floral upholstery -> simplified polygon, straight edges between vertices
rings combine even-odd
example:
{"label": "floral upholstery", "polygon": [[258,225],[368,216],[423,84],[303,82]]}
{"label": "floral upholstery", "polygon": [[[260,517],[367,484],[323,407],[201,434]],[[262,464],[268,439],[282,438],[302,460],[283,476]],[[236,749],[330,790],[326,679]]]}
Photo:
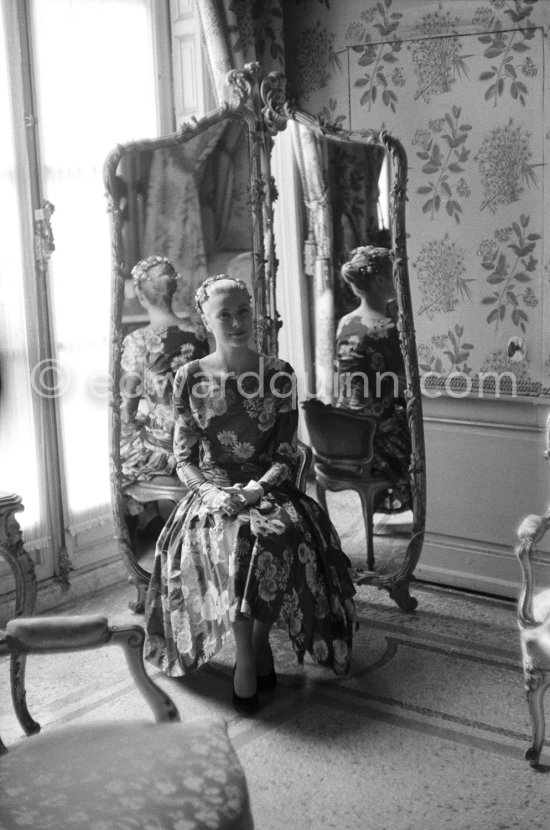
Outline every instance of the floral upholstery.
{"label": "floral upholstery", "polygon": [[90,830],[158,830],[165,828],[177,830],[252,830],[253,825],[244,773],[228,738],[225,722],[218,720],[201,720],[187,723],[147,723],[135,722],[63,727],[23,741],[0,758],[0,778],[2,795],[0,807],[0,827],[40,830],[74,830],[81,827]]}

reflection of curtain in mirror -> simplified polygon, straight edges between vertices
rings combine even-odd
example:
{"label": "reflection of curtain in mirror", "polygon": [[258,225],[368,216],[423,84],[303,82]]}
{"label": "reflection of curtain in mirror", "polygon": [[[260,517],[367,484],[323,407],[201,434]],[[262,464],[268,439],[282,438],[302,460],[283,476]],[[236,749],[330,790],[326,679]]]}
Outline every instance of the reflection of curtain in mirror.
{"label": "reflection of curtain in mirror", "polygon": [[[296,372],[298,388],[298,400],[302,401],[316,393],[313,370],[310,319],[310,287],[304,271],[303,230],[305,217],[299,171],[294,163],[291,132],[292,125],[288,129],[275,135],[272,157],[272,168],[279,196],[274,205],[274,221],[275,251],[278,261],[276,302],[283,324],[278,334],[278,352],[280,357],[289,361]],[[307,442],[307,432],[304,418],[299,419],[299,437]]]}
{"label": "reflection of curtain in mirror", "polygon": [[298,162],[308,220],[307,236],[304,249],[304,267],[306,274],[313,278],[314,288],[314,318],[313,322],[314,344],[315,386],[318,398],[326,402],[331,402],[334,376],[334,301],[332,215],[329,193],[329,184],[327,162],[327,142],[312,131],[294,122],[289,122],[295,154]]}
{"label": "reflection of curtain in mirror", "polygon": [[105,381],[108,371],[107,341],[110,311],[110,239],[102,179],[103,161],[116,142],[138,135],[149,136],[157,133],[157,118],[151,6],[148,0],[35,0],[32,4],[36,53],[37,92],[40,105],[40,132],[45,195],[55,206],[53,225],[56,248],[49,264],[58,357],[69,379],[69,388],[60,400],[69,532],[74,535],[110,520],[109,459]]}
{"label": "reflection of curtain in mirror", "polygon": [[382,147],[363,144],[328,141],[328,152],[329,182],[333,215],[335,266],[339,266],[348,259],[349,253],[355,247],[368,244],[380,245],[379,188],[378,184],[385,153]]}
{"label": "reflection of curtain in mirror", "polygon": [[214,151],[225,128],[224,124],[211,126],[191,140],[178,146],[155,150],[148,183],[142,256],[155,254],[167,256],[182,276],[182,288],[178,291],[174,306],[178,313],[188,313],[193,306],[194,291],[207,275],[207,263],[198,186],[203,168]]}
{"label": "reflection of curtain in mirror", "polygon": [[341,265],[348,260],[350,251],[356,247],[367,244],[380,245],[387,245],[388,241],[380,225],[379,196],[379,179],[385,154],[382,147],[364,144],[327,141],[328,151],[329,189],[333,220],[333,262],[335,277],[335,298],[336,318],[338,319],[357,305],[357,299],[348,288],[347,292],[338,277]]}
{"label": "reflection of curtain in mirror", "polygon": [[199,199],[192,165],[186,163],[179,148],[166,148],[155,152],[150,174],[147,201],[143,247],[143,256],[156,254],[168,257],[182,277],[182,287],[174,304],[175,310],[179,313],[187,312],[192,305],[193,287],[206,276],[206,260],[203,238]]}

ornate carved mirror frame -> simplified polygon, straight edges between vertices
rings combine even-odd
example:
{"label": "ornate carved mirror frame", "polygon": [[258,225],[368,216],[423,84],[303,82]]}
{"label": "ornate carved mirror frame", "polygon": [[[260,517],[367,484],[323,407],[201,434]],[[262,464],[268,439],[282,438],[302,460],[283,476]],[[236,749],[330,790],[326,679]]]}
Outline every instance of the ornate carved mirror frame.
{"label": "ornate carved mirror frame", "polygon": [[[243,70],[229,73],[228,80],[233,93],[233,103],[227,103],[198,120],[183,124],[176,132],[156,139],[145,139],[117,145],[107,157],[104,167],[104,176],[110,221],[112,260],[112,284],[109,357],[110,365],[110,389],[109,398],[110,420],[110,458],[111,488],[115,536],[129,573],[129,578],[138,588],[138,600],[129,604],[134,611],[142,611],[144,594],[151,574],[140,565],[132,549],[123,510],[123,495],[120,448],[121,430],[121,391],[122,371],[121,362],[124,334],[122,322],[125,297],[125,284],[134,262],[129,262],[124,246],[123,229],[124,198],[120,191],[118,176],[121,161],[133,154],[176,147],[190,141],[213,126],[227,121],[240,122],[248,138],[249,166],[246,187],[250,217],[252,257],[252,284],[254,300],[256,342],[258,349],[268,354],[276,353],[277,323],[276,319],[273,253],[271,242],[271,201],[266,144],[267,136],[261,113],[261,102],[258,84],[260,73],[259,64],[247,64]],[[160,252],[144,251],[143,257]]]}
{"label": "ornate carved mirror frame", "polygon": [[358,580],[359,584],[368,583],[386,589],[399,606],[405,610],[414,610],[418,602],[409,593],[409,586],[421,553],[425,529],[426,500],[425,450],[422,412],[421,389],[407,259],[405,216],[407,176],[407,157],[401,142],[386,131],[347,131],[339,124],[331,124],[297,109],[286,97],[286,82],[283,73],[270,73],[261,83],[264,119],[270,133],[274,135],[285,128],[290,119],[322,136],[345,142],[358,142],[382,147],[387,153],[391,167],[390,225],[394,262],[393,275],[399,313],[398,326],[406,376],[407,419],[410,431],[412,448],[409,470],[413,499],[413,518],[411,536],[401,565],[394,573],[375,575],[368,574]]}

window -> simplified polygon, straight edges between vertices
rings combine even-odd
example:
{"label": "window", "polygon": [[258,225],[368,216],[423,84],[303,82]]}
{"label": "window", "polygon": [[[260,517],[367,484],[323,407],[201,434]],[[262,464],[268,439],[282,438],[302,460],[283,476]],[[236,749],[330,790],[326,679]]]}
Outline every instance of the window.
{"label": "window", "polygon": [[[0,117],[5,128],[0,131],[0,176],[2,188],[2,263],[0,267],[0,365],[2,384],[0,400],[0,454],[3,474],[0,489],[19,493],[26,509],[18,518],[24,533],[25,545],[36,561],[38,579],[66,574],[69,558],[77,568],[105,553],[110,526],[107,377],[111,267],[109,227],[102,175],[104,159],[117,142],[158,135],[172,117],[159,107],[170,81],[164,74],[163,61],[169,53],[165,3],[154,0],[3,0],[0,16]],[[48,220],[50,216],[55,250],[51,250]]]}

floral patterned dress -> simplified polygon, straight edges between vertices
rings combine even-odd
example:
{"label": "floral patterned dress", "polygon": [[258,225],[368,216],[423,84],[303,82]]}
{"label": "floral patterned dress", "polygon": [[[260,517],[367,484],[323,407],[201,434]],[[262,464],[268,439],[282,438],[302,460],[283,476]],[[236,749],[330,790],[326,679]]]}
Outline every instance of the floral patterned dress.
{"label": "floral patterned dress", "polygon": [[[374,454],[371,468],[374,474],[390,478],[394,484],[390,498],[378,506],[378,510],[408,509],[411,505],[411,494],[408,470],[411,451],[410,431],[407,424],[405,398],[405,371],[396,323],[388,317],[371,322],[356,310],[343,317],[339,322],[336,338],[336,355],[339,380],[339,394],[337,405],[377,417],[377,427],[374,437]],[[391,373],[390,377],[382,377],[385,372]]]}
{"label": "floral patterned dress", "polygon": [[295,378],[290,365],[278,359],[261,356],[260,371],[256,376],[205,380],[197,360],[179,370],[173,390],[177,416],[174,444],[179,474],[184,482],[193,480],[198,465],[209,482],[222,486],[259,479],[265,492],[260,502],[230,517],[208,509],[193,485],[171,515],[159,537],[146,604],[146,657],[170,676],[181,676],[209,660],[219,651],[231,629],[231,621],[241,615],[286,628],[300,662],[307,650],[318,663],[331,666],[338,675],[348,672],[355,618],[350,562],[342,550],[335,530],[318,503],[301,492],[293,484],[298,458],[296,431],[298,417],[295,396]]}
{"label": "floral patterned dress", "polygon": [[174,415],[172,406],[173,378],[179,368],[190,360],[206,355],[209,351],[205,333],[201,326],[189,327],[175,325],[159,328],[148,325],[129,333],[123,341],[121,392],[121,465],[124,483],[147,479],[160,475],[175,475],[176,467],[173,452]]}

